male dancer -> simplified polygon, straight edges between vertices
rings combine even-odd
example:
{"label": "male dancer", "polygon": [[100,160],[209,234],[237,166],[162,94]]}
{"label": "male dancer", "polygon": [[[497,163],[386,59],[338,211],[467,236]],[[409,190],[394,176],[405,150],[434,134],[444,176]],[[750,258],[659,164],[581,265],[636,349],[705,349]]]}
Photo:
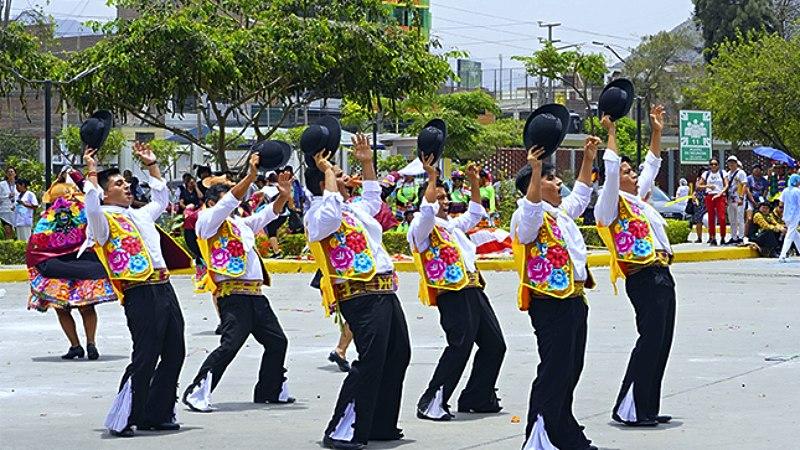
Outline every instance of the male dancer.
{"label": "male dancer", "polygon": [[514,254],[521,280],[518,298],[519,309],[528,312],[535,332],[540,360],[532,386],[527,420],[525,450],[578,449],[595,449],[572,413],[573,393],[583,368],[587,329],[588,308],[584,288],[593,288],[593,283],[587,267],[587,250],[581,233],[574,220],[582,215],[590,200],[592,167],[599,139],[593,136],[586,139],[581,169],[572,193],[562,200],[560,193],[562,180],[555,175],[553,166],[541,161],[545,153],[541,146],[529,150],[528,163],[517,176],[516,188],[525,195],[512,217],[511,230],[514,242]]}
{"label": "male dancer", "polygon": [[666,230],[666,222],[658,212],[644,200],[661,168],[660,143],[664,117],[663,107],[658,106],[650,113],[652,130],[650,151],[647,155],[641,176],[637,176],[628,158],[618,156],[615,125],[607,115],[602,118],[602,126],[608,130],[608,148],[604,154],[606,181],[595,207],[598,229],[611,255],[610,267],[612,284],[620,277],[625,278],[626,291],[636,313],[636,324],[639,337],[633,350],[612,415],[613,420],[629,426],[653,426],[671,421],[671,416],[659,415],[661,386],[673,336],[676,307],[675,283],[669,269],[672,253]]}
{"label": "male dancer", "polygon": [[372,152],[367,138],[360,134],[354,137],[354,156],[361,162],[363,169],[363,187],[362,202],[346,203],[339,192],[334,167],[328,159],[330,153],[326,149],[313,155],[316,166],[306,170],[306,184],[313,197],[304,219],[308,240],[322,275],[320,287],[326,312],[333,308],[343,316],[351,328],[358,355],[342,385],[332,418],[323,436],[323,445],[328,448],[347,449],[361,449],[371,440],[397,440],[404,436],[397,427],[403,382],[410,357],[410,345],[406,321],[396,294],[397,283],[392,260],[382,244],[382,227],[373,217],[379,211],[381,190],[373,167]]}
{"label": "male dancer", "polygon": [[254,403],[292,403],[296,400],[288,395],[284,374],[286,370],[283,366],[287,348],[287,339],[267,299],[262,293],[262,285],[269,284],[269,278],[255,247],[255,233],[277,218],[290,198],[292,177],[290,173],[282,173],[279,178],[279,196],[274,202],[251,216],[244,218],[233,216],[258,174],[259,154],[250,155],[248,175],[231,188],[226,184],[217,184],[210,187],[205,194],[205,208],[199,213],[196,226],[199,248],[208,271],[199,284],[203,292],[211,292],[217,297],[222,323],[222,334],[220,344],[205,360],[193,382],[184,392],[182,400],[191,410],[198,412],[211,412],[211,393],[217,386],[224,372],[251,333],[264,347],[259,374],[259,380],[255,387],[253,399]]}
{"label": "male dancer", "polygon": [[417,418],[436,421],[448,421],[454,418],[447,404],[455,389],[470,357],[474,343],[479,346],[468,382],[458,401],[458,412],[496,413],[502,409],[495,392],[495,386],[506,348],[500,325],[487,296],[483,290],[484,282],[476,266],[476,246],[465,233],[483,218],[485,210],[481,204],[479,169],[472,163],[465,169],[471,185],[471,196],[467,212],[451,220],[448,215],[450,202],[448,193],[439,180],[433,166],[434,154],[420,156],[428,179],[418,213],[412,221],[407,235],[420,276],[420,298],[424,305],[438,306],[441,317],[441,324],[447,336],[448,345],[442,354],[427,389],[417,404]]}
{"label": "male dancer", "polygon": [[84,247],[94,244],[99,258],[105,267],[123,305],[133,344],[132,360],[121,381],[120,389],[105,423],[112,435],[120,437],[133,437],[133,425],[139,430],[178,430],[174,412],[178,378],[185,358],[184,322],[178,301],[169,279],[169,273],[161,247],[161,237],[154,223],[169,205],[169,191],[161,176],[155,156],[148,146],[136,143],[133,151],[149,172],[152,201],[138,209],[131,209],[133,198],[129,185],[117,169],[109,169],[98,173],[94,157],[96,150],[87,147],[83,158],[88,170],[85,186],[85,210],[88,223],[88,237]]}

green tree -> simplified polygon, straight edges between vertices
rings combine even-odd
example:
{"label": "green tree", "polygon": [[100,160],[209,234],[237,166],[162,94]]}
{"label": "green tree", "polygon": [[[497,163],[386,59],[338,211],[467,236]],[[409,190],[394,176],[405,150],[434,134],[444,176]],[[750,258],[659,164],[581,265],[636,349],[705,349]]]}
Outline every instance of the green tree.
{"label": "green tree", "polygon": [[[336,95],[343,95],[362,105],[369,105],[374,97],[401,98],[410,93],[424,93],[434,91],[452,73],[445,57],[429,53],[429,44],[418,30],[405,30],[394,24],[380,0],[197,0],[190,2],[153,2],[149,0],[111,0],[112,4],[138,9],[141,15],[132,21],[118,19],[100,27],[107,37],[94,46],[71,57],[72,62],[82,61],[101,66],[94,74],[66,88],[71,100],[82,110],[92,110],[100,106],[112,107],[120,117],[127,114],[149,125],[167,129],[214,154],[223,169],[227,169],[225,153],[239,133],[229,133],[225,123],[235,116],[244,119],[244,125],[253,127],[259,140],[270,136],[292,112],[314,101]],[[199,104],[208,127],[219,129],[215,142],[209,143],[165,122],[165,116],[183,114],[186,102]],[[261,113],[271,106],[283,108],[283,117],[268,127],[263,127],[260,121]]]}
{"label": "green tree", "polygon": [[531,56],[513,56],[512,59],[522,62],[530,75],[559,80],[566,86],[570,87],[580,98],[586,106],[587,115],[591,115],[591,103],[590,94],[592,85],[603,85],[606,68],[605,57],[601,54],[584,54],[579,50],[559,51],[552,43],[547,42],[542,49],[538,50]]}
{"label": "green tree", "polygon": [[484,131],[484,126],[477,120],[478,116],[487,112],[492,113],[499,113],[499,109],[491,96],[482,90],[426,96],[413,96],[403,101],[402,106],[411,122],[407,130],[408,134],[417,134],[431,118],[441,118],[447,125],[447,139],[443,155],[459,162],[472,161],[484,159],[494,153],[494,149],[487,145],[481,145],[481,136]]}
{"label": "green tree", "polygon": [[7,158],[5,162],[6,167],[15,167],[18,177],[27,179],[30,183],[31,190],[36,193],[41,201],[41,193],[43,192],[44,174],[44,164],[36,159],[21,158],[21,157],[15,155]]}
{"label": "green tree", "polygon": [[[72,164],[81,164],[84,151],[84,145],[80,136],[80,127],[73,125],[68,125],[58,134],[57,138],[64,143],[68,153],[66,155]],[[97,157],[98,161],[105,161],[107,158],[119,155],[125,145],[126,140],[124,134],[118,129],[114,128],[110,132],[105,142],[102,147],[98,152]]]}
{"label": "green tree", "polygon": [[694,17],[696,22],[702,29],[706,50],[705,55],[706,61],[711,61],[717,54],[717,47],[727,40],[737,40],[737,33],[747,33],[753,30],[763,30],[769,32],[775,31],[775,13],[773,9],[772,0],[740,0],[736,1],[724,0],[693,0],[695,6]]}
{"label": "green tree", "polygon": [[655,104],[663,104],[670,111],[674,112],[680,109],[684,95],[684,90],[693,83],[703,69],[701,65],[695,63],[690,59],[694,52],[694,43],[692,37],[687,31],[680,30],[674,33],[668,32],[660,32],[654,35],[645,37],[626,60],[623,69],[623,74],[631,79],[635,86],[637,95],[643,96],[643,104],[645,108]]}
{"label": "green tree", "polygon": [[[617,131],[617,142],[619,154],[631,158],[631,160],[636,161],[636,121],[626,116],[621,118],[615,122]],[[604,142],[608,142],[608,133],[600,124],[598,117],[592,117],[591,120],[593,123],[595,135],[599,137]],[[643,145],[642,152],[642,159],[648,150],[647,145]],[[592,125],[585,123],[585,132],[589,133]]]}
{"label": "green tree", "polygon": [[511,118],[504,118],[483,126],[482,131],[478,138],[476,146],[487,153],[494,153],[497,149],[504,148],[519,148],[524,147],[523,138],[524,121]]}
{"label": "green tree", "polygon": [[34,23],[29,29],[21,22],[10,22],[5,26],[0,28],[0,96],[18,95],[23,107],[27,107],[26,101],[28,92],[40,88],[33,86],[23,79],[33,80],[50,78],[66,69],[65,63],[50,53],[42,50],[52,39],[54,29],[53,25],[44,21],[41,16],[32,17]]}
{"label": "green tree", "polygon": [[758,142],[788,151],[796,157],[800,157],[800,79],[797,75],[800,70],[800,38],[795,37],[785,41],[781,35],[751,32],[747,35],[739,35],[736,40],[723,43],[718,48],[718,54],[708,67],[708,75],[700,81],[697,92],[697,99],[701,107],[711,110],[713,114],[715,137],[735,142]]}
{"label": "green tree", "polygon": [[384,158],[379,158],[377,162],[377,166],[379,171],[389,172],[401,169],[406,166],[409,162],[404,155],[391,155]]}
{"label": "green tree", "polygon": [[38,140],[35,136],[24,134],[14,130],[0,130],[0,161],[6,161],[9,157],[16,156],[22,158],[35,159],[39,159],[39,144]]}

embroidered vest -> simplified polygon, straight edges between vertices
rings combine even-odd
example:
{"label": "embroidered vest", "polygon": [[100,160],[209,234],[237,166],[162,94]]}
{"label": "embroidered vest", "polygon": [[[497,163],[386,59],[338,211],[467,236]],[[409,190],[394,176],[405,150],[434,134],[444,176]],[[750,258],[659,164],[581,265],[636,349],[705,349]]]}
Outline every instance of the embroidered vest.
{"label": "embroidered vest", "polygon": [[625,276],[625,269],[627,265],[644,265],[652,263],[656,258],[655,240],[650,222],[638,206],[629,203],[621,194],[619,200],[617,217],[612,223],[604,227],[597,225],[599,235],[610,252],[610,272],[612,284],[616,292],[616,279]]}
{"label": "embroidered vest", "polygon": [[[244,275],[246,271],[248,256],[241,237],[241,231],[231,220],[226,219],[220,226],[216,234],[208,239],[197,239],[203,262],[196,265],[195,282],[195,293],[216,292],[216,284],[213,279],[212,273],[234,278],[238,278]],[[263,281],[265,285],[270,285],[270,279],[263,261],[260,257],[258,262],[261,264]]]}
{"label": "embroidered vest", "polygon": [[521,282],[518,291],[518,306],[521,311],[528,311],[530,304],[530,297],[532,293],[560,299],[568,298],[575,292],[574,265],[567,249],[567,243],[557,223],[556,218],[549,213],[544,213],[544,219],[536,239],[528,244],[522,244],[515,238],[513,245],[513,251],[515,262]]}
{"label": "embroidered vest", "polygon": [[350,213],[344,211],[339,229],[323,240],[316,242],[309,242],[309,246],[318,267],[322,274],[320,285],[323,298],[323,305],[327,315],[335,305],[336,301],[332,285],[332,279],[339,279],[359,281],[369,281],[375,276],[377,272],[375,259],[366,236],[366,231],[362,222]]}
{"label": "embroidered vest", "polygon": [[104,245],[96,244],[98,257],[106,269],[112,281],[126,280],[131,281],[143,281],[148,279],[154,270],[152,261],[144,241],[132,220],[122,214],[105,212],[109,227],[109,237]]}
{"label": "embroidered vest", "polygon": [[421,253],[414,248],[413,252],[414,262],[420,275],[419,294],[420,301],[427,306],[436,306],[436,298],[440,290],[456,291],[462,289],[468,285],[469,281],[461,250],[455,240],[445,228],[440,225],[435,225],[429,237],[430,247]]}

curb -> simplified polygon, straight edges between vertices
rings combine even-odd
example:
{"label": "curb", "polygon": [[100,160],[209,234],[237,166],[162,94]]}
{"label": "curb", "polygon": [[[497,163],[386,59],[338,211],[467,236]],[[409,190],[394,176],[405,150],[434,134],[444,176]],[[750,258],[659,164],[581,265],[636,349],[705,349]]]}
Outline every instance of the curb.
{"label": "curb", "polygon": [[[733,247],[729,248],[718,248],[698,250],[675,251],[674,262],[679,263],[721,260],[734,260],[755,258],[759,257],[758,251],[749,247]],[[274,274],[311,273],[316,272],[316,266],[314,262],[301,260],[266,260],[267,271]],[[516,270],[512,259],[499,259],[495,260],[480,260],[476,263],[481,271],[512,271]],[[16,269],[0,269],[0,282],[19,282],[28,281],[27,269],[22,268]],[[609,254],[605,252],[589,254],[587,261],[590,267],[604,267],[609,265]],[[416,272],[413,261],[394,261],[395,270],[399,272]],[[172,275],[193,275],[194,271],[190,269],[172,271]]]}

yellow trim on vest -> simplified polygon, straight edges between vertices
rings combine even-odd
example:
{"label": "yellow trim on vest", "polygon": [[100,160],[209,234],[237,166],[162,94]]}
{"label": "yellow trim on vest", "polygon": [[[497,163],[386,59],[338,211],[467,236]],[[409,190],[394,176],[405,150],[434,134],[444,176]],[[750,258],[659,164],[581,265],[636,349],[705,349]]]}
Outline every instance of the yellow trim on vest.
{"label": "yellow trim on vest", "polygon": [[[431,281],[425,269],[425,263],[423,260],[423,253],[415,248],[412,252],[414,264],[420,276],[418,296],[422,304],[426,306],[437,306],[436,300],[440,290],[453,291],[461,290],[469,285],[469,276],[463,258],[462,250],[455,241],[447,241],[442,237],[439,225],[435,225],[430,237],[431,247],[424,252],[429,252],[434,247],[438,248],[451,247],[455,248],[458,253],[459,258],[455,264],[461,269],[463,275],[461,280],[455,284],[438,284]],[[433,244],[436,242],[443,244],[437,247]]]}

